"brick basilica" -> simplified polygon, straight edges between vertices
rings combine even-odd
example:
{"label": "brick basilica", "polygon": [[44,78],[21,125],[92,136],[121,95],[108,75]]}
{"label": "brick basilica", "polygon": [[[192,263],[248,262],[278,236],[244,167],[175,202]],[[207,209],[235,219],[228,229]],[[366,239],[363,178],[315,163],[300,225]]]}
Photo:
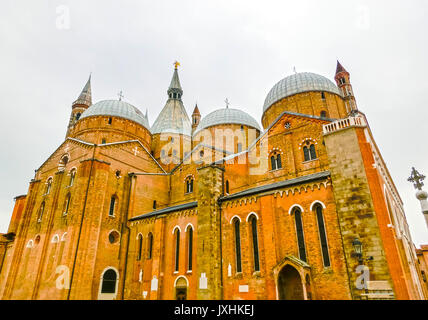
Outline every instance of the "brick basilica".
{"label": "brick basilica", "polygon": [[372,134],[366,117],[358,108],[348,73],[338,61],[334,81],[313,73],[294,73],[275,84],[265,99],[261,124],[245,112],[227,106],[202,117],[196,105],[190,119],[181,99],[183,94],[176,62],[165,105],[151,127],[147,115],[121,98],[92,103],[90,78],[72,107],[65,140],[36,171],[26,194],[16,197],[8,232],[0,235],[0,299],[136,299],[140,300],[179,299],[426,299],[416,255],[400,197]]}

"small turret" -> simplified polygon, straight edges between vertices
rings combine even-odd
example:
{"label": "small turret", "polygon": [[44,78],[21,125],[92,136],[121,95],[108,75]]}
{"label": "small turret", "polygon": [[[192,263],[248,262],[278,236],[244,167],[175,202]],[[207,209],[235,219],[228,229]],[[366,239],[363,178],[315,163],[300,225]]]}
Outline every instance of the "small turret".
{"label": "small turret", "polygon": [[91,75],[90,75],[88,80],[76,101],[73,102],[72,107],[72,111],[70,117],[69,125],[68,125],[66,137],[69,136],[71,130],[74,126],[74,125],[79,119],[82,113],[88,108],[92,105],[91,84]]}
{"label": "small turret", "polygon": [[337,85],[341,91],[344,98],[346,107],[349,114],[352,114],[358,111],[357,105],[350,80],[350,75],[348,71],[341,65],[339,61],[337,61],[337,66],[336,70],[335,79]]}
{"label": "small turret", "polygon": [[196,130],[197,126],[198,126],[201,119],[201,115],[198,108],[197,104],[196,103],[194,110],[192,114],[192,133]]}

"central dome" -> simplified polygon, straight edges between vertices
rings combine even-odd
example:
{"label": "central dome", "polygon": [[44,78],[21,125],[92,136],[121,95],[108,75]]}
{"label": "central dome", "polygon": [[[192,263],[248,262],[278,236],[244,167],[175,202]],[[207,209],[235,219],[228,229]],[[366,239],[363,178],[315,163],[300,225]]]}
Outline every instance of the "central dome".
{"label": "central dome", "polygon": [[268,94],[265,100],[263,108],[263,113],[271,106],[278,101],[290,96],[300,93],[312,91],[323,91],[341,95],[338,87],[331,81],[325,77],[317,74],[304,72],[305,73],[297,73],[289,76],[281,80],[276,84],[272,88]]}
{"label": "central dome", "polygon": [[199,124],[194,133],[195,134],[200,131],[207,128],[217,125],[224,124],[236,124],[245,125],[256,129],[260,131],[260,128],[256,120],[247,113],[237,109],[227,108],[219,109],[210,113],[201,120]]}
{"label": "central dome", "polygon": [[141,112],[139,109],[128,103],[120,100],[104,100],[96,103],[91,106],[85,111],[83,113],[80,118],[81,119],[92,116],[114,116],[124,118],[135,122],[143,126],[150,131],[150,128],[148,120]]}

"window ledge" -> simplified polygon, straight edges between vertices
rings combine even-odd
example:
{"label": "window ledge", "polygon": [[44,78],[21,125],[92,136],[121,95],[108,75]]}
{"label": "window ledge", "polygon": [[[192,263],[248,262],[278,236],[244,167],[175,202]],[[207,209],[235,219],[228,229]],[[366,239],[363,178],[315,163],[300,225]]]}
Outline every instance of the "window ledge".
{"label": "window ledge", "polygon": [[187,273],[188,274],[192,274],[192,270],[187,270],[186,274]]}
{"label": "window ledge", "polygon": [[319,158],[314,159],[301,162],[304,163],[302,164],[313,162],[319,160]]}
{"label": "window ledge", "polygon": [[277,169],[267,171],[270,172],[277,172],[281,170],[283,170],[283,168],[279,168]]}
{"label": "window ledge", "polygon": [[173,274],[178,274],[180,272],[178,271],[174,271]]}
{"label": "window ledge", "polygon": [[111,218],[115,218],[117,216],[113,215],[107,215]]}
{"label": "window ledge", "polygon": [[252,275],[255,277],[261,277],[261,272],[259,271],[254,271]]}

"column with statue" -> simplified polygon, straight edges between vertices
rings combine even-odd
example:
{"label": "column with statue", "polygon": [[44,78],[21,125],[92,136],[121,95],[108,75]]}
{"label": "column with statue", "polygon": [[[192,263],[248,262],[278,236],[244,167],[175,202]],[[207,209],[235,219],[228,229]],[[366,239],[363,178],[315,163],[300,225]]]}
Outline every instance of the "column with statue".
{"label": "column with statue", "polygon": [[412,182],[416,190],[417,190],[416,194],[416,198],[420,201],[421,205],[422,213],[424,214],[426,222],[428,228],[428,202],[427,200],[428,196],[428,192],[421,190],[425,183],[421,182],[425,179],[425,175],[420,174],[413,166],[411,175],[408,179],[408,181]]}

